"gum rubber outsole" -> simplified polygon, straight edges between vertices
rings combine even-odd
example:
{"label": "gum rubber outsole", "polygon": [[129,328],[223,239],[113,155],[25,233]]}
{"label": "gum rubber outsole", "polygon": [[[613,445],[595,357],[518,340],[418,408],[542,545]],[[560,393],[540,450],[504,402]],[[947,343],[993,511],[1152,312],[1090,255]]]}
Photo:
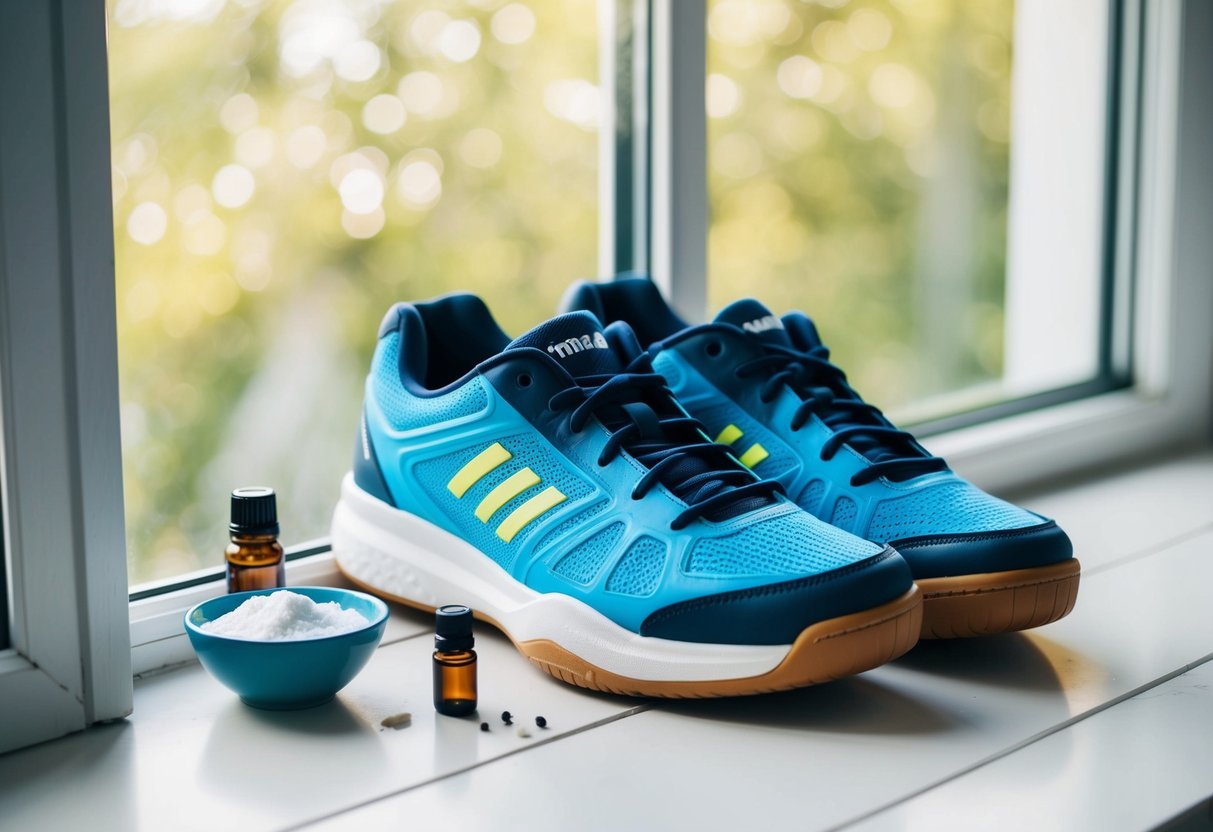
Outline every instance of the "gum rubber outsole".
{"label": "gum rubber outsole", "polygon": [[917,580],[924,597],[921,639],[963,638],[1017,631],[1041,626],[1062,618],[1072,610],[1077,598],[1081,568],[1076,558],[1058,564],[1019,570]]}
{"label": "gum rubber outsole", "polygon": [[568,683],[590,689],[632,696],[675,698],[705,698],[750,695],[789,690],[835,680],[875,668],[907,652],[917,641],[922,611],[920,590],[914,586],[898,599],[868,610],[819,622],[802,631],[781,663],[766,674],[746,678],[696,682],[655,682],[620,676],[589,664],[550,641],[531,641],[516,646],[544,671]]}
{"label": "gum rubber outsole", "polygon": [[[706,698],[762,694],[809,686],[853,675],[879,666],[907,652],[917,642],[922,626],[922,592],[914,585],[905,595],[874,608],[816,623],[802,631],[781,663],[766,673],[753,677],[702,681],[654,681],[621,676],[591,664],[547,639],[516,642],[502,624],[478,612],[475,617],[490,623],[511,639],[517,649],[540,669],[559,680],[580,687],[610,693],[641,697],[684,698]],[[431,613],[434,607],[385,592],[342,571],[348,580],[373,595]]]}

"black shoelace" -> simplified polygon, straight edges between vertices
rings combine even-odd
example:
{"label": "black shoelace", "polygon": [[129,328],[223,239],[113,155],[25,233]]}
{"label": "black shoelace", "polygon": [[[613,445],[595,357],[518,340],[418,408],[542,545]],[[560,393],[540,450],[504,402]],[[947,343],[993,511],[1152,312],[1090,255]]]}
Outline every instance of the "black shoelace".
{"label": "black shoelace", "polygon": [[[663,377],[653,371],[648,355],[637,356],[621,373],[575,377],[577,386],[564,389],[551,398],[548,407],[555,411],[571,408],[570,429],[578,434],[593,415],[611,432],[597,462],[604,466],[624,450],[648,469],[635,485],[631,497],[640,500],[660,482],[688,506],[671,523],[671,530],[680,530],[699,517],[724,519],[767,504],[783,489],[777,482],[760,480],[736,462],[728,450],[707,440],[700,423],[676,410]],[[658,402],[672,402],[664,409]],[[672,411],[660,416],[658,409]]]}
{"label": "black shoelace", "polygon": [[[766,355],[742,363],[735,369],[738,377],[760,376],[766,377],[759,395],[763,402],[770,402],[785,384],[803,400],[793,415],[791,428],[798,431],[814,413],[835,431],[822,446],[821,459],[830,460],[843,445],[849,444],[872,461],[871,465],[852,476],[851,485],[856,486],[884,477],[908,479],[922,474],[946,470],[948,466],[943,459],[922,452],[911,434],[888,424],[878,407],[864,401],[847,385],[845,372],[829,361],[829,350],[823,344],[805,351],[774,344],[764,344]],[[872,450],[878,451],[876,460],[869,455]]]}

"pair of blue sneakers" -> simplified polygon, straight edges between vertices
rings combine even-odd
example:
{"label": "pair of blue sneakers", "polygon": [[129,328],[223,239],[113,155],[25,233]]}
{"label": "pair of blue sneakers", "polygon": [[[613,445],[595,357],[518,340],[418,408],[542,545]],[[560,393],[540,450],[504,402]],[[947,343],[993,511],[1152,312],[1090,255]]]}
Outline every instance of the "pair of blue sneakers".
{"label": "pair of blue sneakers", "polygon": [[1080,570],[1068,538],[1052,521],[994,498],[962,479],[853,391],[806,316],[795,312],[778,318],[752,298],[735,302],[707,324],[690,325],[677,316],[648,279],[574,284],[559,315],[511,341],[479,298],[465,293],[392,308],[383,321],[369,376],[354,460],[333,519],[333,551],[345,575],[376,594],[424,609],[461,602],[498,627],[541,669],[574,685],[632,695],[690,697],[751,694],[800,687],[868,670],[901,655],[921,638],[980,635],[1036,627],[1068,614],[1076,598]]}

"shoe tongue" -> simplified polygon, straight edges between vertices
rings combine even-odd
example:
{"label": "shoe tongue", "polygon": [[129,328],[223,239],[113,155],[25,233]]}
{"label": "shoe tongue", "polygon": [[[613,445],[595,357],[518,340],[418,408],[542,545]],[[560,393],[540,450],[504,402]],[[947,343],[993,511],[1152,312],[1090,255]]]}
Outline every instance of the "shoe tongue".
{"label": "shoe tongue", "polygon": [[[514,340],[505,349],[532,348],[546,352],[573,377],[615,375],[623,372],[633,358],[642,352],[631,329],[625,323],[615,322],[605,331],[594,315],[585,311],[575,311],[552,318]],[[684,416],[671,399],[664,406],[656,401],[643,402],[638,400],[604,405],[594,413],[608,431],[616,432],[634,420],[639,430],[623,447],[644,465],[657,465],[661,456],[686,444],[703,442],[702,434],[684,424],[675,429],[678,435],[667,434],[658,419]],[[676,495],[690,503],[703,499],[724,484],[718,478],[703,482],[701,475],[710,474],[714,467],[696,455],[688,455],[675,465],[665,468],[661,482]],[[742,513],[773,503],[773,497],[759,495],[739,498],[718,507],[705,516],[720,523]],[[668,397],[668,392],[658,395]]]}
{"label": "shoe tongue", "polygon": [[555,360],[573,377],[619,373],[623,371],[625,365],[608,340],[598,320],[590,312],[576,311],[557,316],[543,323],[512,341],[505,349],[532,348],[545,352]]}
{"label": "shoe tongue", "polygon": [[790,312],[781,317],[785,330],[795,348],[807,351],[823,345],[822,341],[815,325],[812,320],[802,313],[798,312]]}
{"label": "shoe tongue", "polygon": [[716,322],[734,325],[757,337],[761,342],[782,346],[792,346],[781,320],[762,304],[756,300],[748,298],[736,301],[719,312],[715,319]]}

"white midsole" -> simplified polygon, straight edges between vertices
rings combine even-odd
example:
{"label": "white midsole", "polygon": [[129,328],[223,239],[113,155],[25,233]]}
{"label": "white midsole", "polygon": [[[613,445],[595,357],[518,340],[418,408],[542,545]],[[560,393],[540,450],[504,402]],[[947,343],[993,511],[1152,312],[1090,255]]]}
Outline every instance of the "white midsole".
{"label": "white midsole", "polygon": [[698,682],[746,678],[763,674],[780,665],[791,645],[745,645],[693,643],[641,636],[621,627],[579,600],[557,593],[538,593],[518,582],[471,544],[416,516],[390,506],[362,491],[347,473],[333,520],[332,548],[341,570],[357,581],[391,595],[432,607],[450,603],[466,604],[500,624],[517,643],[546,638],[602,670],[639,680]]}

